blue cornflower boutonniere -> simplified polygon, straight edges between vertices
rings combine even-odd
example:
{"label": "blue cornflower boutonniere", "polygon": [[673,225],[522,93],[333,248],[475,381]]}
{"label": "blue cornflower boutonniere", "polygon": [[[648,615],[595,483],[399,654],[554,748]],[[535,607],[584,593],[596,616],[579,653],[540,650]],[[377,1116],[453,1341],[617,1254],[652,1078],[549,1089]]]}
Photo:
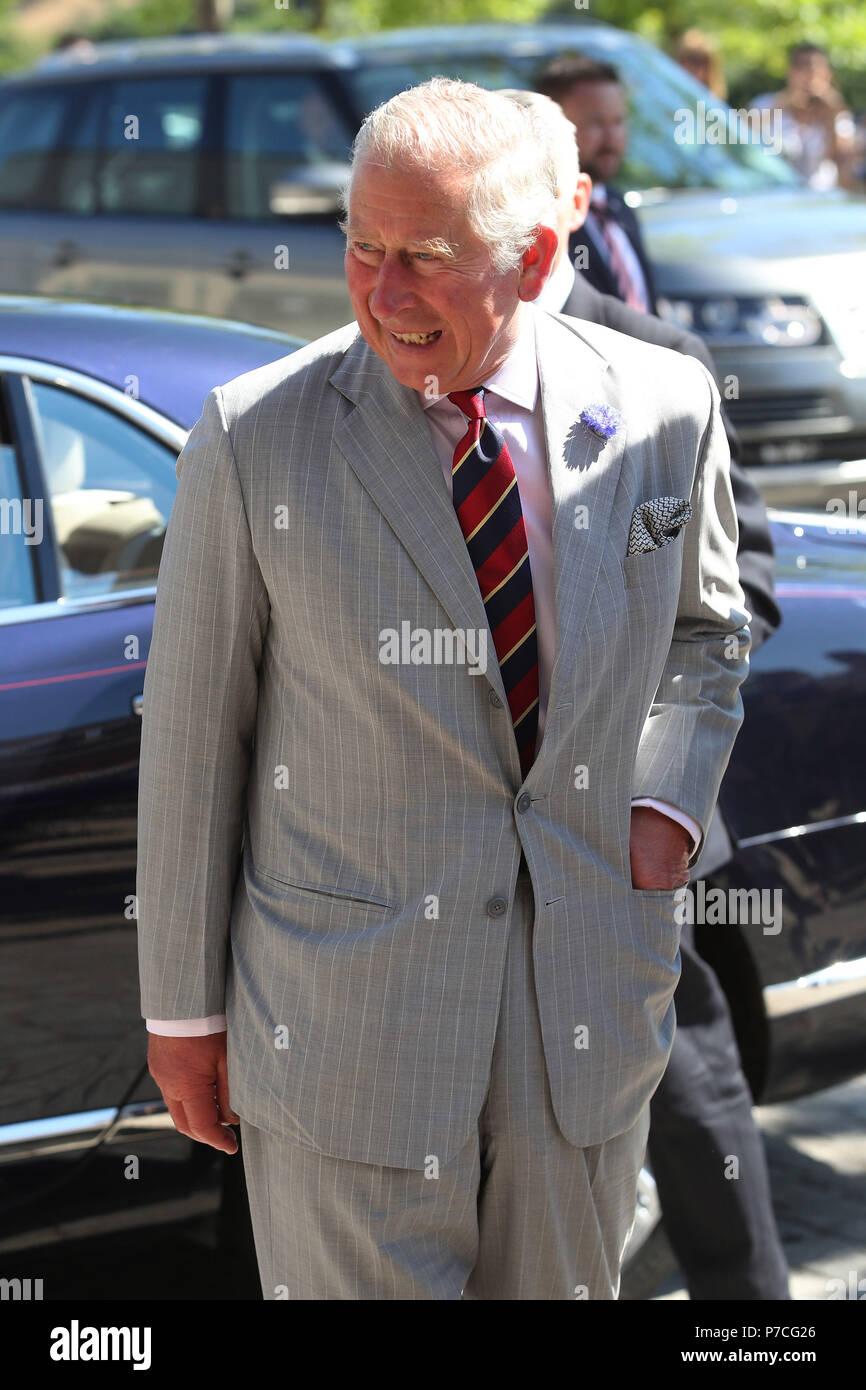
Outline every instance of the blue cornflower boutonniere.
{"label": "blue cornflower boutonniere", "polygon": [[616,409],[605,404],[593,404],[584,408],[580,416],[581,423],[590,431],[601,439],[606,440],[613,438],[622,422],[623,417]]}

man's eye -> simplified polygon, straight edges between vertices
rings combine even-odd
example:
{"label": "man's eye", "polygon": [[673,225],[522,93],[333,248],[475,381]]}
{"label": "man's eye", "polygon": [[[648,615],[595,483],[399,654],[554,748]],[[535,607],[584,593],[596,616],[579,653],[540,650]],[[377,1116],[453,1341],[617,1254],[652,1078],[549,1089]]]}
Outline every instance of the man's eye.
{"label": "man's eye", "polygon": [[417,252],[413,253],[416,259],[431,261],[435,259],[435,254],[430,252]]}

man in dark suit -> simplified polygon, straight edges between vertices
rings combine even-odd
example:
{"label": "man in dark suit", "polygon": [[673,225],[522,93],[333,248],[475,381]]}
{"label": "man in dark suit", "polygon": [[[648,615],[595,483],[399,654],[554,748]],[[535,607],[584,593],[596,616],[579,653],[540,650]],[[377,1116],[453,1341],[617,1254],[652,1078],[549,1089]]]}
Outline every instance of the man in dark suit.
{"label": "man in dark suit", "polygon": [[[787,1267],[775,1224],[763,1145],[752,1114],[751,1095],[742,1069],[728,1004],[714,971],[696,951],[693,925],[684,923],[681,940],[682,975],[675,995],[677,1030],[668,1067],[652,1100],[648,1150],[664,1214],[665,1228],[685,1276],[692,1299],[773,1300],[789,1298]],[[537,94],[516,91],[507,93],[531,111],[541,143],[546,143],[558,172],[560,250],[538,303],[543,308],[594,323],[697,358],[713,373],[712,357],[701,338],[598,291],[575,271],[564,251],[591,198],[591,179],[579,168],[573,128],[552,102]],[[775,630],[781,619],[773,594],[773,548],[763,500],[739,463],[740,447],[736,432],[722,405],[722,415],[731,450],[730,474],[739,528],[737,561],[751,619],[752,653]],[[733,847],[717,813],[708,827],[704,849],[692,870],[692,879],[704,878],[730,860]],[[739,1157],[739,1180],[727,1178],[725,1161],[730,1154]]]}
{"label": "man in dark suit", "polygon": [[556,102],[576,128],[582,168],[592,181],[591,201],[583,224],[571,232],[568,249],[570,260],[593,287],[641,312],[656,314],[656,299],[652,273],[636,215],[610,183],[618,173],[626,153],[628,138],[626,97],[617,71],[612,65],[584,57],[570,56],[556,59],[544,69],[536,83],[537,90]]}

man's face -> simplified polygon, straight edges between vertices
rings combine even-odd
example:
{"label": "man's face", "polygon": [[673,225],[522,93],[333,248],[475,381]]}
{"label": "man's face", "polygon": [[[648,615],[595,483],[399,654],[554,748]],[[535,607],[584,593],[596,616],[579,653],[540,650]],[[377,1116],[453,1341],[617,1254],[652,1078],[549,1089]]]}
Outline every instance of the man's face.
{"label": "man's face", "polygon": [[628,133],[625,95],[619,84],[611,82],[586,82],[578,84],[559,101],[565,115],[576,127],[581,167],[597,182],[606,184],[615,178],[627,149]]}
{"label": "man's face", "polygon": [[[555,249],[555,234],[548,232],[546,263],[535,262],[536,289],[531,265],[498,274],[492,269],[488,247],[473,233],[464,211],[465,201],[460,180],[449,175],[425,175],[410,166],[385,167],[364,159],[356,170],[351,190],[345,263],[348,290],[363,337],[401,383],[423,392],[429,385],[436,394],[475,387],[500,366],[516,341],[520,325],[520,300],[534,298],[548,274]],[[423,341],[405,341],[406,334]]]}
{"label": "man's face", "polygon": [[807,95],[823,95],[832,85],[832,72],[828,61],[824,55],[819,53],[805,53],[789,63],[788,84],[791,90]]}
{"label": "man's face", "polygon": [[687,55],[679,59],[680,65],[706,86],[709,86],[712,75],[712,66],[709,56],[697,53]]}

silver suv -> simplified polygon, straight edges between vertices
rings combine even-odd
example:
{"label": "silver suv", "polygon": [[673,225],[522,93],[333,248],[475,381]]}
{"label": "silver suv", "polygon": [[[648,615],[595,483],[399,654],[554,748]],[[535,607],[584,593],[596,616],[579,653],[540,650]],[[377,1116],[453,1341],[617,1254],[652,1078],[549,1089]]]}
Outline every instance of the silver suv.
{"label": "silver suv", "polygon": [[531,86],[535,72],[552,57],[570,50],[614,62],[625,81],[631,104],[631,152],[621,180],[643,226],[664,311],[706,337],[721,376],[732,380],[729,408],[741,432],[749,464],[866,458],[866,199],[839,192],[820,194],[808,189],[781,158],[753,144],[679,143],[677,113],[714,99],[667,57],[637,37],[587,19],[563,25],[489,26],[404,31],[341,44],[274,35],[193,36],[98,46],[94,58],[62,53],[0,84],[0,290],[163,307],[235,318],[313,338],[353,318],[342,272],[343,239],[336,225],[337,197],[355,130],[366,111],[402,88],[441,72],[491,86]]}

